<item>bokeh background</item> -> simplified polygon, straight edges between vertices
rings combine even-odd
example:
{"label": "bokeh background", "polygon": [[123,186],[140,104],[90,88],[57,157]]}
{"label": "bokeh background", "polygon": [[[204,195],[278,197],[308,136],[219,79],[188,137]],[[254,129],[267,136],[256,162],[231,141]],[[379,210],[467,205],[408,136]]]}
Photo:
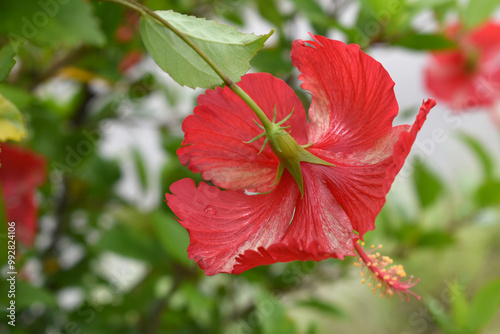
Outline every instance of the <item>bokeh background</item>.
{"label": "bokeh background", "polygon": [[[138,15],[114,3],[76,0],[3,0],[0,4],[0,46],[16,45],[15,65],[7,78],[0,83],[0,93],[20,110],[27,124],[28,136],[19,142],[1,143],[2,212],[10,222],[9,209],[20,206],[27,216],[16,221],[17,239],[16,327],[7,325],[7,265],[2,266],[0,333],[378,333],[500,333],[500,167],[500,93],[490,105],[456,109],[440,98],[419,135],[407,163],[396,180],[376,223],[377,228],[366,235],[367,243],[384,244],[383,251],[422,281],[413,289],[423,300],[381,299],[361,282],[359,270],[352,265],[354,259],[283,263],[255,268],[238,276],[225,274],[208,277],[187,256],[188,234],[176,221],[163,199],[170,185],[181,178],[202,179],[180,164],[175,153],[182,140],[181,122],[192,110],[201,91],[180,86],[158,68],[145,49],[140,37]],[[306,107],[311,102],[308,93],[300,89],[297,70],[291,65],[290,50],[294,39],[309,39],[309,32],[355,44],[383,64],[395,82],[395,92],[401,109],[396,124],[412,123],[423,99],[436,97],[426,86],[425,73],[434,52],[460,49],[460,40],[447,35],[448,26],[459,23],[465,34],[499,18],[500,1],[408,0],[146,0],[141,2],[153,10],[171,10],[239,27],[240,31],[259,34],[277,30],[252,62],[252,72],[269,72],[293,86]],[[7,151],[20,148],[45,160],[45,169],[26,158],[8,159]],[[1,223],[1,261],[6,264],[6,224]],[[43,175],[39,183],[28,181],[29,175]],[[13,181],[14,171],[27,170]],[[500,91],[500,81],[489,83]],[[8,196],[22,198],[21,205]]]}

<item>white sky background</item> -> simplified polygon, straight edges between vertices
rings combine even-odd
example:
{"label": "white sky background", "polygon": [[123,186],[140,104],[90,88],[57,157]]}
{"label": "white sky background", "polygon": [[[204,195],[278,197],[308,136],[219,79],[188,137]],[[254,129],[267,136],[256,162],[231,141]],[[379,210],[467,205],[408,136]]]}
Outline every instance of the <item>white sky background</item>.
{"label": "white sky background", "polygon": [[[157,205],[161,205],[164,194],[159,193],[160,188],[158,174],[167,157],[160,147],[160,138],[157,129],[157,122],[176,124],[186,115],[191,114],[193,107],[193,97],[204,91],[199,89],[195,91],[177,84],[158,68],[148,59],[139,69],[154,70],[162,80],[168,83],[168,87],[180,96],[182,103],[171,109],[162,94],[153,94],[146,105],[147,109],[140,112],[148,115],[149,119],[131,124],[117,124],[106,131],[101,150],[107,156],[117,158],[122,161],[124,177],[117,190],[122,196],[135,202],[144,209],[150,209]],[[500,165],[500,130],[496,128],[486,110],[457,114],[452,114],[446,104],[438,100],[438,105],[432,110],[413,147],[412,154],[425,157],[426,164],[437,172],[452,185],[458,181],[470,186],[479,182],[481,169],[476,158],[465,145],[456,138],[457,132],[464,131],[480,141],[496,159],[496,166]],[[415,115],[423,99],[432,98],[432,94],[424,89],[423,72],[429,57],[427,53],[392,47],[374,47],[368,53],[383,65],[396,83],[395,92],[401,111],[413,108]],[[144,155],[150,178],[149,183],[152,188],[148,193],[143,193],[135,173],[130,151],[133,146]],[[239,29],[244,32],[266,33],[274,27],[264,20],[253,10],[247,10],[245,14],[247,26]],[[312,31],[306,19],[296,19],[288,28],[290,33],[294,38],[309,39],[308,31]],[[429,15],[422,13],[414,22],[416,29],[430,31],[434,26]],[[344,12],[343,23],[352,23],[357,9],[353,6]],[[411,179],[400,175],[393,189],[405,184]],[[342,39],[342,34],[333,33],[327,37]],[[266,43],[272,45],[277,38],[276,34]],[[285,1],[282,10],[289,10]],[[436,142],[436,131],[440,134]],[[404,122],[413,122],[413,118]],[[180,132],[180,122],[177,127]]]}

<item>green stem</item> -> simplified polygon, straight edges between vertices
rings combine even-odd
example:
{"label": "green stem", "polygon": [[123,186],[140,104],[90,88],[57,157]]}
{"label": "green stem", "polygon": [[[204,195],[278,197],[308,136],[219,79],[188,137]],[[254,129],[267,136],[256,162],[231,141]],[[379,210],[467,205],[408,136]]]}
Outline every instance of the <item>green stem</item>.
{"label": "green stem", "polygon": [[273,124],[258,105],[255,102],[246,92],[234,83],[233,83],[228,87],[239,96],[254,112],[259,119],[266,130],[270,130],[274,126]]}
{"label": "green stem", "polygon": [[138,12],[140,15],[150,17],[158,23],[164,26],[174,33],[180,38],[200,56],[216,73],[231,90],[235,93],[251,108],[262,123],[265,128],[271,130],[273,124],[268,118],[262,110],[249,95],[238,86],[220,69],[210,57],[205,53],[186,35],[149,8],[141,4],[131,0],[96,0],[99,1],[104,1],[116,3],[125,6]]}

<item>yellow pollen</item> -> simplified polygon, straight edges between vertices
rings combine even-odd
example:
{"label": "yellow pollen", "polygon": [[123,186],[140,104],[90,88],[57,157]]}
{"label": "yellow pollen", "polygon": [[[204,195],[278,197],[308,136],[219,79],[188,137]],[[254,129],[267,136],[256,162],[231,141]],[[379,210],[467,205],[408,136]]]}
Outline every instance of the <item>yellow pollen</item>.
{"label": "yellow pollen", "polygon": [[383,248],[383,245],[382,244],[379,244],[378,248],[381,248],[379,249]]}
{"label": "yellow pollen", "polygon": [[364,276],[364,272],[360,272],[360,276],[363,277]]}
{"label": "yellow pollen", "polygon": [[364,284],[366,283],[366,279],[362,279],[361,283],[362,281],[362,284]]}
{"label": "yellow pollen", "polygon": [[368,283],[368,286],[371,287],[373,286],[372,283]]}
{"label": "yellow pollen", "polygon": [[384,280],[388,280],[390,276],[389,275],[385,275],[383,278]]}
{"label": "yellow pollen", "polygon": [[377,285],[377,288],[381,288],[382,286],[381,282],[380,284],[379,282]]}
{"label": "yellow pollen", "polygon": [[375,245],[372,244],[371,247],[372,249],[375,248]]}
{"label": "yellow pollen", "polygon": [[362,241],[360,244],[362,245],[360,246],[365,246],[365,242]]}

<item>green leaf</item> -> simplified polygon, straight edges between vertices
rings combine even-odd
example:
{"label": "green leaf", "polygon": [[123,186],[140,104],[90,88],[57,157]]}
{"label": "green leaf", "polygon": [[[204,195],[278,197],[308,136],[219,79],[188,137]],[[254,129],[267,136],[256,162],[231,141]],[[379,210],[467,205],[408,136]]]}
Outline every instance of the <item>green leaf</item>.
{"label": "green leaf", "polygon": [[146,190],[148,187],[148,182],[147,176],[148,174],[142,157],[140,153],[137,149],[133,149],[132,151],[132,155],[136,170],[137,174],[138,174],[140,183],[143,190]]}
{"label": "green leaf", "polygon": [[252,61],[252,65],[260,71],[270,73],[276,76],[284,76],[288,74],[292,71],[293,67],[290,58],[284,59],[283,52],[282,48],[277,47],[275,48],[267,48],[261,51],[256,55]]}
{"label": "green leaf", "polygon": [[421,10],[439,7],[445,5],[452,5],[454,2],[454,0],[411,0],[413,1],[408,1],[408,5],[413,8],[416,9]]}
{"label": "green leaf", "polygon": [[16,295],[15,299],[16,303],[16,308],[23,309],[33,305],[33,303],[37,302],[49,307],[56,307],[57,305],[56,299],[54,295],[50,293],[45,289],[41,287],[36,287],[18,278],[16,281]]}
{"label": "green leaf", "polygon": [[415,170],[413,176],[415,185],[420,203],[423,208],[426,208],[434,203],[443,192],[443,186],[441,182],[437,176],[421,162],[417,162],[415,165]]}
{"label": "green leaf", "polygon": [[448,39],[444,36],[440,35],[426,34],[420,34],[412,33],[408,35],[398,39],[392,43],[396,45],[416,50],[439,50],[448,49],[452,48],[456,46],[455,42]]}
{"label": "green leaf", "polygon": [[327,303],[319,299],[315,298],[311,298],[304,300],[299,300],[296,304],[297,306],[310,308],[315,311],[321,312],[328,316],[331,316],[336,318],[347,319],[347,314],[338,306],[331,303]]}
{"label": "green leaf", "polygon": [[279,27],[282,25],[283,21],[283,17],[279,11],[277,6],[276,4],[276,0],[259,0],[255,1],[257,2],[258,9],[263,18],[264,18],[275,25]]}
{"label": "green leaf", "polygon": [[187,306],[188,313],[190,314],[192,319],[196,319],[196,322],[205,327],[210,323],[211,315],[211,311],[214,307],[214,299],[208,298],[194,283],[187,281],[182,283],[179,289],[185,299]]}
{"label": "green leaf", "polygon": [[14,57],[16,53],[11,42],[0,49],[0,81],[1,81],[5,80],[10,72],[10,71],[15,64],[17,62],[12,58]]}
{"label": "green leaf", "polygon": [[433,231],[431,232],[423,233],[420,237],[417,244],[421,247],[432,247],[437,248],[447,246],[454,243],[455,240],[453,236],[448,233],[441,231]]}
{"label": "green leaf", "polygon": [[434,307],[434,302],[440,302],[435,299],[425,299],[424,302],[428,310],[431,314],[437,324],[442,330],[445,333],[450,334],[455,332],[453,323],[451,318],[442,308],[438,308]]}
{"label": "green leaf", "polygon": [[[184,34],[216,63],[215,64],[234,82],[240,81],[241,76],[245,74],[250,67],[250,61],[274,31],[264,35],[245,34],[238,32],[236,28],[219,24],[217,22],[179,14],[172,11],[157,11],[156,13]],[[141,22],[141,32],[144,43],[156,63],[176,81],[180,84],[193,88],[199,87],[206,88],[223,84],[222,80],[210,66],[191,48],[179,37],[170,30],[147,17],[142,17]]]}
{"label": "green leaf", "polygon": [[0,94],[0,141],[6,141],[8,140],[19,141],[27,135],[27,130],[21,113],[13,103],[8,100]]}
{"label": "green leaf", "polygon": [[463,329],[466,325],[467,319],[467,315],[469,310],[469,306],[466,298],[464,293],[464,289],[461,288],[459,282],[453,282],[450,288],[451,291],[453,291],[453,298],[450,298],[451,302],[451,313],[453,320],[454,324],[459,328]]}
{"label": "green leaf", "polygon": [[325,27],[337,26],[337,24],[321,7],[315,0],[291,0],[297,10],[308,18],[311,23],[318,24]]}
{"label": "green leaf", "polygon": [[297,333],[297,329],[293,321],[287,316],[286,309],[282,303],[274,296],[267,292],[262,291],[262,292],[257,299],[256,311],[262,315],[262,334],[270,334],[285,333],[290,334]]}
{"label": "green leaf", "polygon": [[125,224],[119,224],[110,230],[106,231],[101,238],[95,245],[96,249],[101,252],[106,251],[111,251],[124,256],[153,263],[162,255],[158,253],[158,250],[151,241],[151,237],[143,231],[138,228]]}
{"label": "green leaf", "polygon": [[179,262],[186,265],[191,265],[194,263],[188,258],[187,249],[189,242],[189,236],[187,231],[173,218],[158,211],[152,215],[152,225],[156,233],[155,233],[166,253]]}
{"label": "green leaf", "polygon": [[30,41],[44,47],[55,47],[63,44],[70,47],[76,46],[82,43],[87,43],[93,45],[103,45],[105,42],[105,37],[99,28],[98,23],[92,12],[92,7],[89,3],[79,0],[50,1],[28,0],[22,1],[2,1],[2,10],[0,10],[0,32],[6,35],[14,49],[17,50],[20,44],[26,40]]}
{"label": "green leaf", "polygon": [[475,195],[475,199],[478,205],[482,207],[493,206],[500,204],[500,180],[493,180],[487,179],[478,189]]}
{"label": "green leaf", "polygon": [[399,0],[390,1],[380,0],[360,0],[361,6],[355,26],[358,32],[357,36],[349,34],[353,41],[364,47],[368,46],[371,42],[383,40],[392,40],[394,36],[408,35],[409,30],[411,30],[411,17],[407,10],[405,0]]}
{"label": "green leaf", "polygon": [[485,179],[492,179],[493,175],[494,164],[490,156],[483,146],[478,140],[471,136],[465,133],[460,133],[459,138],[475,153],[481,164],[484,172]]}
{"label": "green leaf", "polygon": [[478,332],[479,330],[490,322],[496,313],[500,304],[500,279],[495,279],[479,289],[471,303],[469,311],[468,324],[467,328],[471,332]]}
{"label": "green leaf", "polygon": [[500,5],[500,0],[469,0],[467,6],[463,11],[462,17],[465,24],[465,27],[469,29],[479,25],[487,20],[492,14]]}
{"label": "green leaf", "polygon": [[17,106],[18,109],[23,109],[27,107],[31,104],[33,100],[33,96],[28,92],[19,87],[15,86],[5,83],[0,83],[0,94]]}

